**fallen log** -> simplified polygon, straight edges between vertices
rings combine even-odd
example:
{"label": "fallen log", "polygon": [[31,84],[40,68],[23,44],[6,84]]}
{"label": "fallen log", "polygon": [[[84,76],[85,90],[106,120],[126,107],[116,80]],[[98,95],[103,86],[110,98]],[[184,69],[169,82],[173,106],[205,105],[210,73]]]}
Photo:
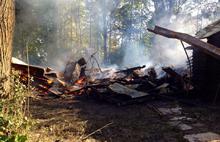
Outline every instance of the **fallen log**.
{"label": "fallen log", "polygon": [[211,44],[204,42],[199,39],[187,34],[173,31],[157,26],[156,25],[154,29],[148,29],[148,31],[153,32],[153,33],[161,35],[165,37],[170,38],[178,39],[187,43],[191,45],[193,46],[191,47],[198,49],[207,54],[217,59],[220,59],[220,48],[217,47]]}

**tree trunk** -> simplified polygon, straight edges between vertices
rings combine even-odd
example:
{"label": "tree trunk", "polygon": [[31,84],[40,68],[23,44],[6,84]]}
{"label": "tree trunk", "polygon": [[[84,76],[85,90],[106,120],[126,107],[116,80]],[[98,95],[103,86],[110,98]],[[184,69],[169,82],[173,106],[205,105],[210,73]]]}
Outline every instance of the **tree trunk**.
{"label": "tree trunk", "polygon": [[[107,46],[108,34],[107,19],[107,13],[106,9],[103,9],[103,16],[102,14],[103,18],[103,25],[104,23],[103,28],[103,41],[104,43],[103,42],[104,56],[104,63],[108,63],[108,47]],[[103,1],[103,8],[107,8],[107,6],[106,1]]]}
{"label": "tree trunk", "polygon": [[12,45],[13,37],[15,13],[14,12],[14,0],[0,0],[0,97],[4,97],[9,95],[10,93],[10,82],[11,64]]}
{"label": "tree trunk", "polygon": [[[104,28],[103,36],[104,40],[104,48],[103,46],[104,50],[104,63],[107,63],[108,61],[108,51],[107,47],[108,49],[107,44],[108,35],[107,32],[107,26],[105,23]],[[106,18],[105,21],[106,23]]]}

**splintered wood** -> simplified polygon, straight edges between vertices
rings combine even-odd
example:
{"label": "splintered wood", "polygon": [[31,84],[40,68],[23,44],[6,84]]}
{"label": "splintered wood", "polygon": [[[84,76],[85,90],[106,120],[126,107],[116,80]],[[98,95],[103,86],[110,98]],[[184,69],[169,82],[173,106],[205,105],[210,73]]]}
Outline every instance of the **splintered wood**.
{"label": "splintered wood", "polygon": [[[20,71],[21,78],[25,84],[29,76],[28,71],[33,79],[31,85],[38,91],[41,96],[46,94],[50,95],[54,95],[56,97],[63,97],[71,95],[88,95],[104,99],[110,102],[119,102],[125,104],[133,102],[140,102],[155,95],[160,94],[168,93],[171,91],[176,91],[171,88],[175,88],[178,90],[182,89],[182,84],[184,84],[184,80],[181,75],[180,75],[171,68],[162,68],[168,74],[163,77],[158,79],[157,74],[154,68],[147,69],[143,66],[128,68],[123,70],[109,69],[104,69],[101,71],[98,69],[86,69],[86,62],[84,58],[79,59],[81,60],[76,61],[72,61],[68,62],[64,71],[65,72],[58,72],[50,68],[46,68],[28,65],[22,64],[12,63],[12,67],[16,70]],[[172,80],[178,80],[174,84]]]}
{"label": "splintered wood", "polygon": [[82,58],[77,61],[78,62],[73,61],[69,61],[66,65],[64,72],[64,80],[69,83],[72,83],[77,81],[80,77],[85,75],[85,68],[86,62],[84,58]]}

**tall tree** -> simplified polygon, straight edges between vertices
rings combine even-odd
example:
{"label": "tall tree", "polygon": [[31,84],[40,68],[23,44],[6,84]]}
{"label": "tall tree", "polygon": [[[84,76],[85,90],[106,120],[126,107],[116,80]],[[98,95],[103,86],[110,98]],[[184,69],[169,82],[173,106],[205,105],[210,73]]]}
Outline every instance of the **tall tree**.
{"label": "tall tree", "polygon": [[0,0],[0,82],[1,80],[0,87],[0,93],[1,97],[6,96],[8,96],[10,93],[10,82],[11,64],[12,45],[13,38],[14,24],[15,15],[14,12],[14,0]]}
{"label": "tall tree", "polygon": [[103,36],[104,42],[103,40],[104,44],[103,46],[104,52],[104,62],[107,63],[108,61],[108,50],[107,43],[108,35],[107,31],[108,33],[107,20],[107,11],[104,9],[108,8],[106,7],[107,5],[106,1],[103,1],[103,9],[104,7],[103,12]]}

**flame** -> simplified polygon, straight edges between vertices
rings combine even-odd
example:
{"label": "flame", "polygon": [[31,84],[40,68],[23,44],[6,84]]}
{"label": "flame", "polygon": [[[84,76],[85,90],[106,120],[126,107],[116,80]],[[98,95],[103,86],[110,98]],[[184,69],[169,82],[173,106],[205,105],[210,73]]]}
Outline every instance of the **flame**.
{"label": "flame", "polygon": [[84,85],[86,80],[86,78],[85,77],[81,77],[80,79],[75,82],[75,84],[80,85]]}
{"label": "flame", "polygon": [[53,82],[53,80],[49,80],[51,79],[47,80],[48,85],[49,84],[52,84]]}

